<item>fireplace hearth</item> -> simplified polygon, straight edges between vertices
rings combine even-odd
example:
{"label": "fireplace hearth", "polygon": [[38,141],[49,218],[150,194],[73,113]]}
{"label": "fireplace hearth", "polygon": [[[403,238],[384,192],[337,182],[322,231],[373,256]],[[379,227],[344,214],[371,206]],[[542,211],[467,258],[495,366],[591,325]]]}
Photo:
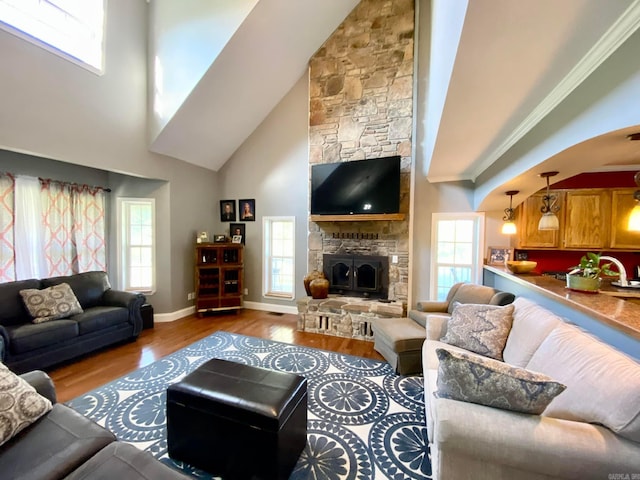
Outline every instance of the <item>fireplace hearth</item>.
{"label": "fireplace hearth", "polygon": [[330,281],[329,293],[351,296],[379,299],[388,299],[389,267],[388,257],[383,256],[357,255],[323,254],[323,270],[326,277]]}

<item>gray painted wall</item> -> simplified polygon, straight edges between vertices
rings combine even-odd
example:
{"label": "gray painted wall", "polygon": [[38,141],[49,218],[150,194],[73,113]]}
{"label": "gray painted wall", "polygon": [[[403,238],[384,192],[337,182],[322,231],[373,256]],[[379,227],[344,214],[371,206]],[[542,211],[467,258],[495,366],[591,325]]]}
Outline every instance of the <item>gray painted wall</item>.
{"label": "gray painted wall", "polygon": [[[2,106],[0,110],[0,148],[32,154],[25,157],[9,152],[0,153],[0,169],[8,171],[74,182],[112,187],[109,229],[110,240],[115,236],[115,200],[117,196],[153,196],[157,203],[157,292],[149,298],[156,313],[170,313],[192,306],[193,302],[186,300],[188,292],[193,291],[193,252],[196,231],[213,229],[217,197],[217,176],[214,172],[147,151],[147,46],[146,29],[140,27],[147,24],[147,3],[140,1],[110,1],[108,5],[106,64],[104,75],[98,76],[6,32],[0,30],[0,48],[3,72],[12,74],[0,75]],[[111,241],[108,270],[111,278],[117,279],[115,242]]]}
{"label": "gray painted wall", "polygon": [[[237,199],[256,198],[256,222],[246,222],[245,279],[245,285],[249,290],[248,301],[294,306],[296,302],[263,298],[261,277],[262,259],[261,253],[263,237],[262,220],[263,216],[296,216],[296,228],[295,259],[296,296],[306,295],[302,281],[306,274],[307,258],[307,228],[309,176],[308,155],[308,77],[306,73],[271,113],[219,171],[220,199]],[[217,214],[216,233],[228,232],[229,222],[221,223]]]}

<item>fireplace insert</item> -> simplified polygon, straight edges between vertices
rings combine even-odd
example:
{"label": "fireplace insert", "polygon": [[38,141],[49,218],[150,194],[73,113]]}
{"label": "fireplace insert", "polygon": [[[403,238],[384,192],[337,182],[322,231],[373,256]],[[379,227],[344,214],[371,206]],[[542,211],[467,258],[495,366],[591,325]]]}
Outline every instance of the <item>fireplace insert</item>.
{"label": "fireplace insert", "polygon": [[384,256],[324,254],[323,259],[323,271],[330,284],[329,293],[378,299],[386,299],[388,295],[389,274],[388,269],[388,258]]}

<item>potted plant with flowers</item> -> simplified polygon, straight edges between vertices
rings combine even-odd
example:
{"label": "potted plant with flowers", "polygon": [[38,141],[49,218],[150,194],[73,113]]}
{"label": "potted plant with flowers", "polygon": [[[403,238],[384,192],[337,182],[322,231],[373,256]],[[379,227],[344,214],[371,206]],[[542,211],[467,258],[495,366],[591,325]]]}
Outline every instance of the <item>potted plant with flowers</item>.
{"label": "potted plant with flowers", "polygon": [[616,277],[620,274],[611,270],[612,263],[602,263],[601,255],[596,253],[589,252],[580,259],[580,264],[574,267],[566,276],[567,286],[569,289],[582,292],[595,293],[599,291],[602,276],[611,276]]}

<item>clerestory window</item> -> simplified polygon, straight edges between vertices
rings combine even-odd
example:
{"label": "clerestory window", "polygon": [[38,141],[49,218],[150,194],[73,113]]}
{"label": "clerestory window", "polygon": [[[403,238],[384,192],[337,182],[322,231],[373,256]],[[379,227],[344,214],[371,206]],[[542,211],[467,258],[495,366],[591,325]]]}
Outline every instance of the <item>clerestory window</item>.
{"label": "clerestory window", "polygon": [[106,0],[0,0],[0,28],[75,63],[99,74],[103,73],[104,32]]}

